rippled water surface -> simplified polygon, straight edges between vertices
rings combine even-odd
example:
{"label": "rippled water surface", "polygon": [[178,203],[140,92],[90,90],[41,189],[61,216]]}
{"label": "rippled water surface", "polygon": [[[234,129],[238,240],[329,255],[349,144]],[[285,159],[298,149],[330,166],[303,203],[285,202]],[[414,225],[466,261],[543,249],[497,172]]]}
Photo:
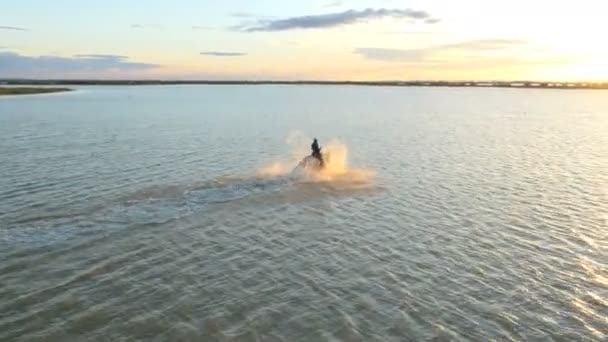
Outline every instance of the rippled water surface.
{"label": "rippled water surface", "polygon": [[[309,86],[169,86],[161,87],[84,87],[66,94],[0,98],[0,341],[13,341],[600,341],[608,339],[608,93],[603,91],[407,88]],[[319,178],[282,172],[260,172],[270,165],[295,166],[294,152],[307,151],[313,135],[324,145],[335,140],[348,148],[349,166],[344,173],[365,170],[375,176]]]}

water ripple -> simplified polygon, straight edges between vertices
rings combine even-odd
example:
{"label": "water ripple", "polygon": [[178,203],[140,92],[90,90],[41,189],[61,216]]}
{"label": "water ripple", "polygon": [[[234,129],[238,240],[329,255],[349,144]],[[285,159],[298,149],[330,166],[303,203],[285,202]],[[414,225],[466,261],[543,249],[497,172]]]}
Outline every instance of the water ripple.
{"label": "water ripple", "polygon": [[[533,92],[492,89],[403,89],[336,87],[164,87],[118,88],[104,87],[63,96],[0,100],[0,329],[0,340],[37,341],[97,340],[188,341],[529,341],[600,341],[608,338],[608,181],[607,98],[596,92]],[[371,166],[378,176],[369,183],[288,177],[259,177],[255,171],[271,160],[285,158],[284,137],[292,127],[308,129],[323,137],[339,136],[351,146],[351,160],[356,165]],[[317,122],[311,123],[310,113],[322,113]]]}

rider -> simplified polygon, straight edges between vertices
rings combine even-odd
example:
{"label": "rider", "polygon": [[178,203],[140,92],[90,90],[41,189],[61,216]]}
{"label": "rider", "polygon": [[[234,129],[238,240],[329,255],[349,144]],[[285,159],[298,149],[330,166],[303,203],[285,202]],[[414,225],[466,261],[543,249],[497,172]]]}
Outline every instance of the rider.
{"label": "rider", "polygon": [[311,146],[312,152],[312,156],[318,160],[319,160],[321,167],[325,166],[324,165],[324,163],[323,158],[321,153],[321,149],[316,138],[315,137]]}

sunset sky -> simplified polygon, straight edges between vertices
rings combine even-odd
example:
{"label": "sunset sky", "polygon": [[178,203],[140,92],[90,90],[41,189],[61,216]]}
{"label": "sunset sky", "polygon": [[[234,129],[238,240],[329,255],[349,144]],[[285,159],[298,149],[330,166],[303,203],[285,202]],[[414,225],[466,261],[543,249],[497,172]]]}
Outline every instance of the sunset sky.
{"label": "sunset sky", "polygon": [[0,78],[198,79],[363,80],[456,80],[473,79],[496,80],[532,79],[541,80],[608,80],[608,46],[606,42],[608,2],[603,0],[556,1],[410,0],[359,0],[255,1],[233,0],[216,1],[194,0],[115,0],[93,1],[71,0],[19,0],[3,2],[0,12]]}

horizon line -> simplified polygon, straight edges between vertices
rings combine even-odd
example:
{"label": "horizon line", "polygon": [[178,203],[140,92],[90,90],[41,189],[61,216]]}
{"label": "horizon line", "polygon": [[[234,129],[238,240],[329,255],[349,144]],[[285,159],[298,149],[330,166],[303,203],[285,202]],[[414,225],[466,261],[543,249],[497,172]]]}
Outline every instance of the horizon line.
{"label": "horizon line", "polygon": [[285,79],[181,79],[167,78],[163,79],[145,78],[51,78],[31,78],[14,77],[10,78],[0,78],[0,82],[23,82],[27,81],[36,82],[166,82],[263,82],[280,82],[289,83],[304,82],[327,83],[395,83],[399,82],[406,83],[420,83],[424,82],[445,83],[459,83],[463,82],[486,83],[490,82],[497,83],[512,83],[517,82],[540,83],[608,83],[608,79],[604,80],[571,80],[527,79],[461,79],[457,80],[439,79],[414,79],[410,80],[394,79],[362,80],[341,80],[297,79],[293,80]]}
{"label": "horizon line", "polygon": [[120,85],[128,86],[149,85],[268,85],[339,85],[372,86],[413,87],[460,87],[491,88],[538,89],[608,89],[608,81],[545,81],[523,80],[502,81],[494,80],[470,80],[452,81],[442,80],[438,81],[422,80],[412,80],[408,81],[394,80],[360,81],[316,80],[170,80],[138,79],[38,79],[15,78],[11,79],[0,79],[0,85],[74,85],[89,86]]}

